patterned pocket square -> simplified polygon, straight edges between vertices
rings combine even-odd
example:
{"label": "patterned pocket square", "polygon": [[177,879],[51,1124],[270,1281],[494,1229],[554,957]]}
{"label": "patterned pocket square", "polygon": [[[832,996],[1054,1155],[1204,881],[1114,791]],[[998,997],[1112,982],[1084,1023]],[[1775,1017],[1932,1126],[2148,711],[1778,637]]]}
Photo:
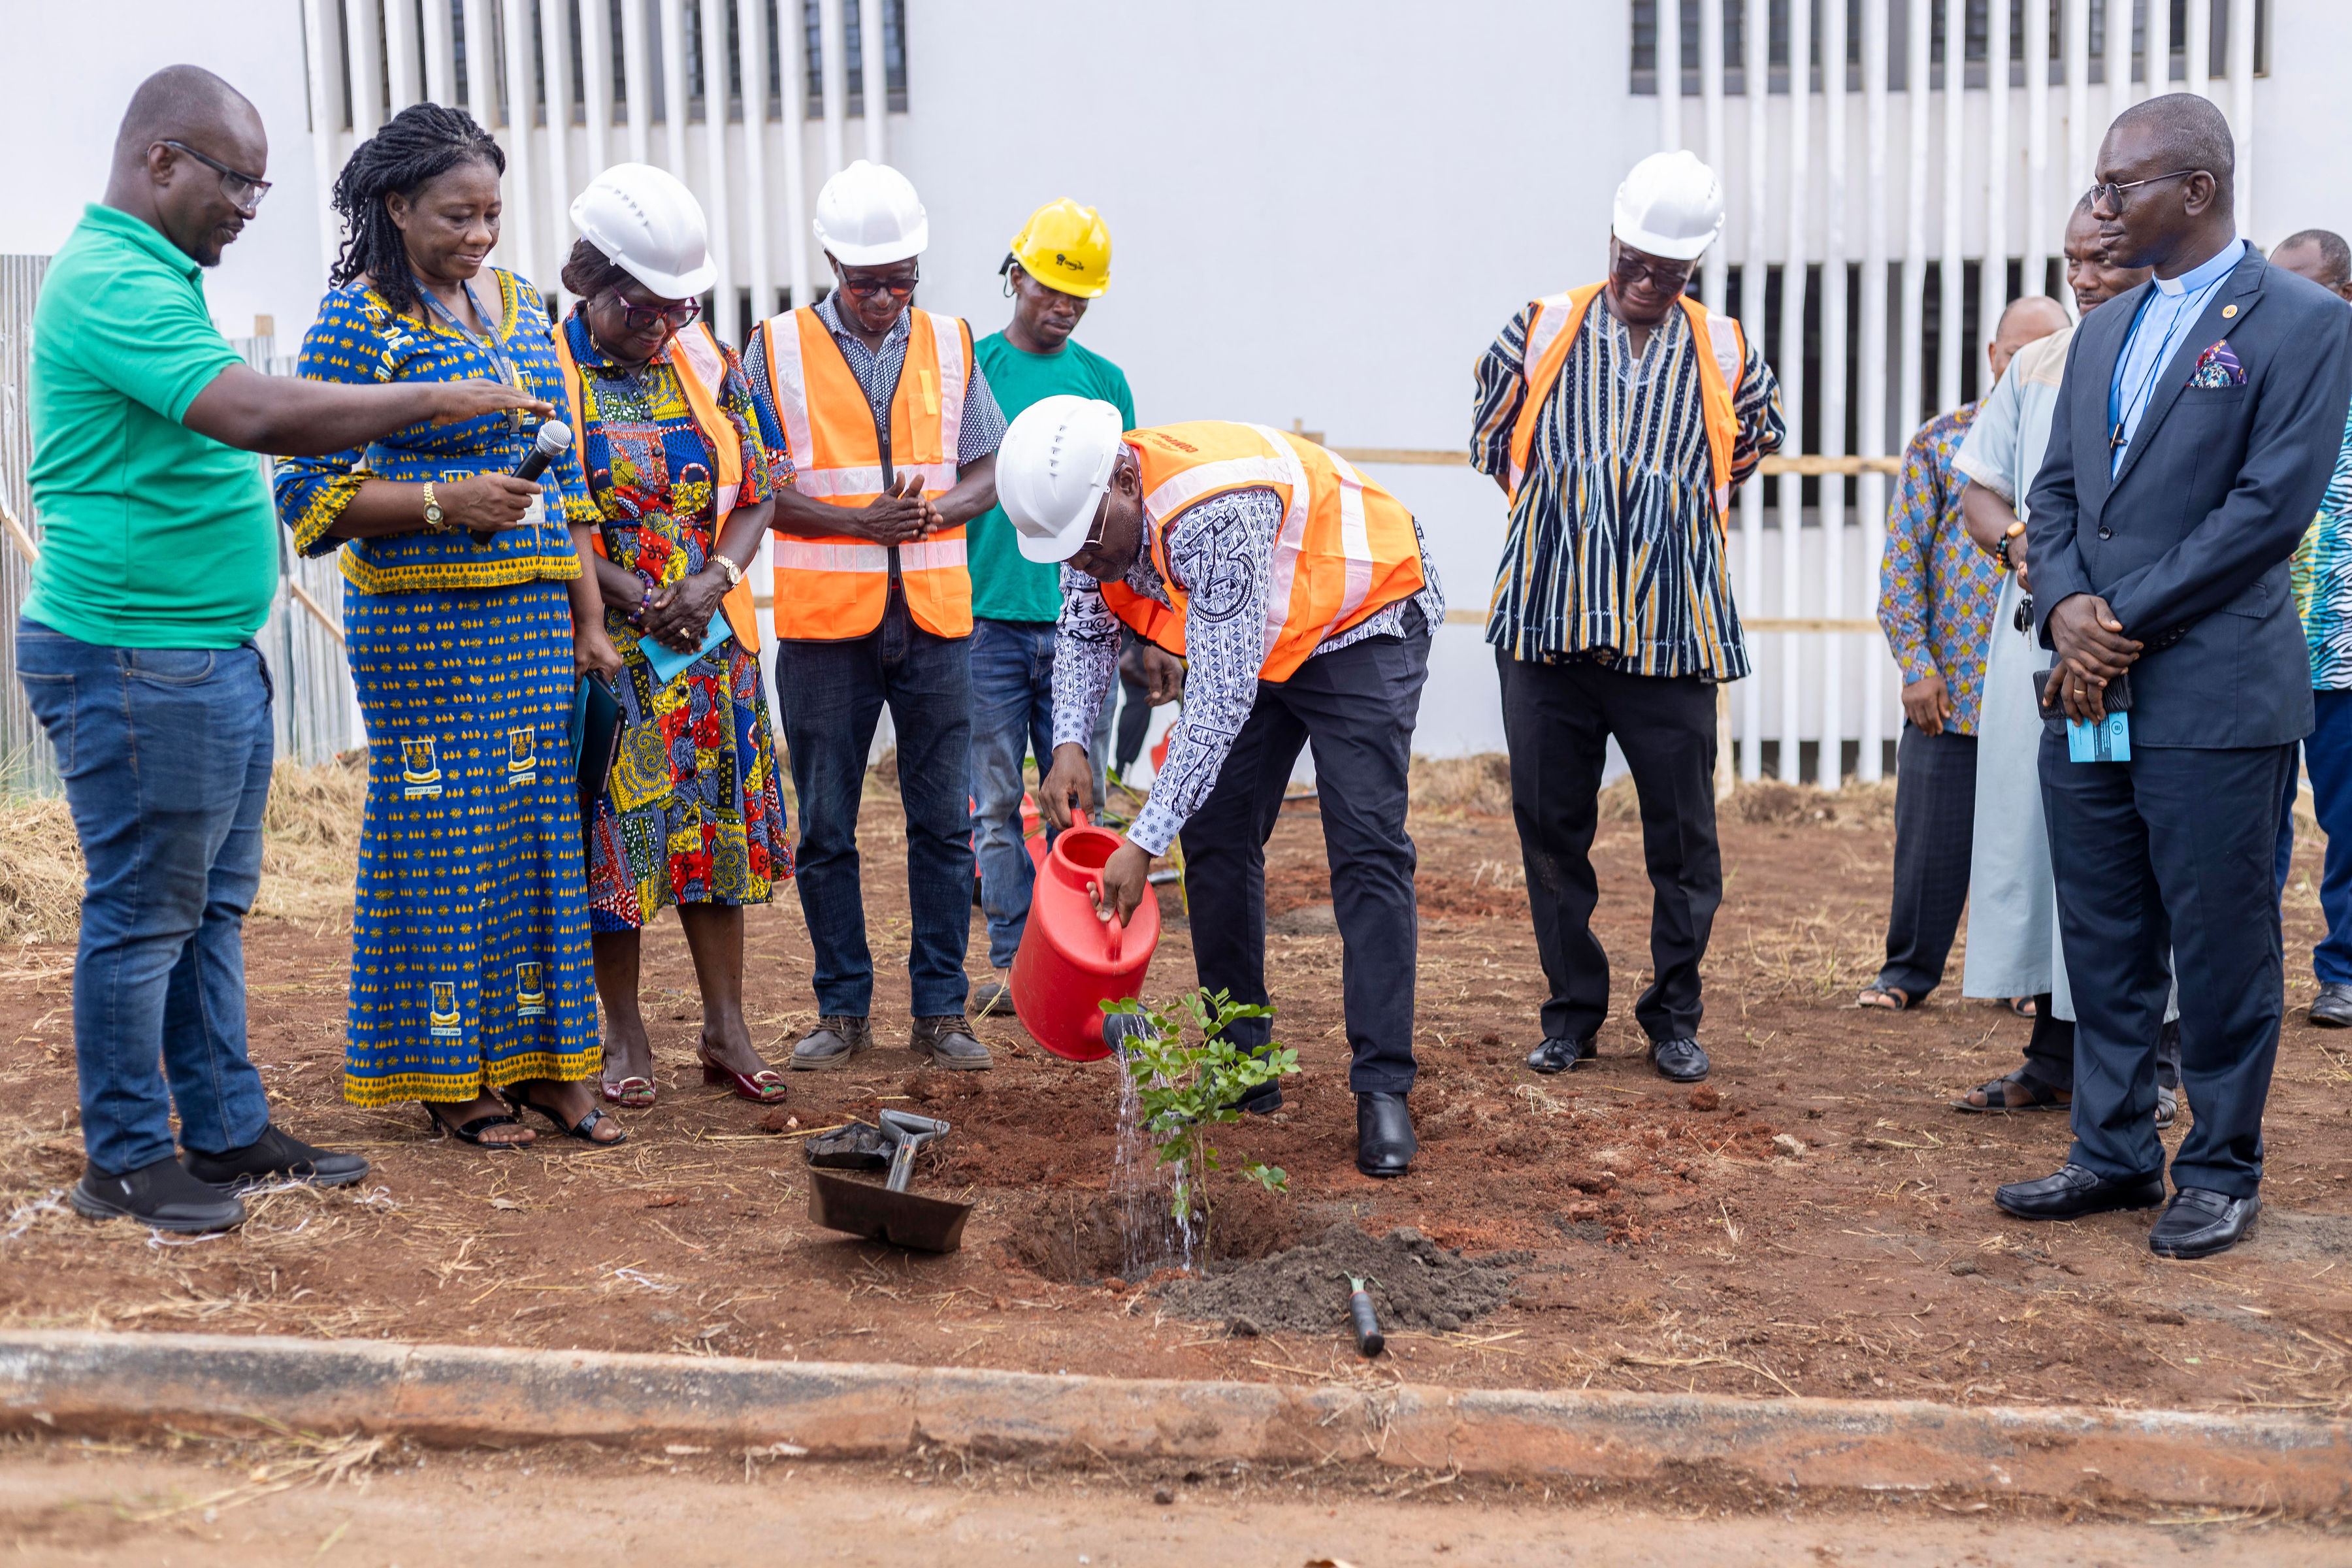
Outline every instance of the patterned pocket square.
{"label": "patterned pocket square", "polygon": [[2209,348],[2200,356],[2187,386],[2193,388],[2214,388],[2243,385],[2246,382],[2245,372],[2225,338]]}

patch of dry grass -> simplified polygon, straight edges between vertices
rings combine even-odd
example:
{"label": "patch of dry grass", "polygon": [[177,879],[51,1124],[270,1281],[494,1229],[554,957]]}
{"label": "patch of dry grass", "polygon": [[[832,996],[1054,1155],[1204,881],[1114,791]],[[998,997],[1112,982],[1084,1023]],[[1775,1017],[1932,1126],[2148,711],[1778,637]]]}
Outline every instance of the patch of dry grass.
{"label": "patch of dry grass", "polygon": [[[349,910],[366,789],[365,772],[333,763],[310,767],[282,761],[277,764],[265,818],[264,875],[255,913],[311,920]],[[68,805],[61,798],[20,798],[0,804],[0,943],[69,942],[76,940],[85,869]]]}
{"label": "patch of dry grass", "polygon": [[1414,809],[1463,811],[1493,816],[1508,815],[1511,805],[1507,755],[1499,752],[1456,757],[1436,758],[1416,755],[1412,758],[1409,785],[1411,805]]}

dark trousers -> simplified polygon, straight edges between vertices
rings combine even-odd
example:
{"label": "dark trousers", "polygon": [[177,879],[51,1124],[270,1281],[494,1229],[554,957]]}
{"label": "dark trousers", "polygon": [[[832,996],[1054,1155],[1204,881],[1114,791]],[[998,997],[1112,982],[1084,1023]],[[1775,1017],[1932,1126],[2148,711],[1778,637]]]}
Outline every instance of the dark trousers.
{"label": "dark trousers", "polygon": [[1540,1016],[1546,1038],[1587,1040],[1606,1020],[1609,1000],[1608,959],[1589,925],[1599,894],[1590,857],[1607,742],[1613,734],[1628,763],[1639,796],[1646,867],[1654,888],[1651,946],[1654,979],[1636,1003],[1635,1019],[1654,1041],[1695,1037],[1702,1015],[1699,967],[1721,898],[1722,879],[1715,815],[1716,689],[1697,677],[1648,678],[1592,665],[1523,662],[1497,650],[1515,818],[1522,848],[1538,950],[1550,991]]}
{"label": "dark trousers", "polygon": [[2161,1172],[2165,1158],[2154,1126],[2158,1045],[2170,979],[2164,958],[2169,946],[2179,978],[2182,1091],[2195,1117],[2170,1165],[2174,1184],[2250,1197],[2258,1190],[2263,1163],[2262,1123],[2284,1010],[2282,942],[2274,874],[2275,816],[2294,746],[2239,749],[2137,748],[2128,763],[2072,763],[2063,725],[2048,725],[2039,758],[2063,944],[2077,1014],[2072,1161],[2114,1180]]}
{"label": "dark trousers", "polygon": [[1142,754],[1152,712],[1147,688],[1121,674],[1120,682],[1124,701],[1117,724],[1116,742],[1116,766],[1123,777]]}
{"label": "dark trousers", "polygon": [[[1375,637],[1311,658],[1284,682],[1263,684],[1208,799],[1185,825],[1182,840],[1199,984],[1244,1003],[1269,1003],[1265,970],[1265,845],[1278,820],[1282,796],[1301,747],[1311,744],[1342,955],[1343,1000],[1352,1092],[1407,1092],[1416,1079],[1412,1037],[1417,954],[1416,851],[1406,829],[1411,743],[1428,662],[1431,632],[1409,608],[1406,638]],[[1272,1040],[1273,1019],[1240,1019],[1228,1032],[1236,1045],[1257,1049]]]}
{"label": "dark trousers", "polygon": [[[2037,1010],[2025,1052],[2025,1075],[2053,1089],[2071,1092],[2074,1082],[2075,1023],[2054,1016],[2052,994],[2045,992],[2033,998]],[[2158,1039],[2156,1082],[2164,1089],[2177,1090],[2179,1085],[2179,1030],[2177,1021],[2163,1025]]]}
{"label": "dark trousers", "polygon": [[[2313,952],[2315,977],[2323,984],[2352,982],[2352,690],[2314,691],[2315,726],[2304,743],[2304,761],[2311,777],[2315,812],[2326,841],[2320,893],[2327,933]],[[2292,833],[2291,809],[2282,826],[2282,833]]]}
{"label": "dark trousers", "polygon": [[1976,793],[1977,737],[1948,730],[1931,736],[1906,721],[1899,742],[1893,886],[1885,963],[1876,979],[1880,986],[1902,992],[1916,1005],[1940,984],[1968,894]]}
{"label": "dark trousers", "polygon": [[814,955],[814,983],[820,1014],[865,1016],[870,1012],[874,979],[862,898],[856,826],[868,753],[884,703],[893,716],[898,780],[905,811],[911,940],[908,956],[912,1016],[927,1018],[961,1013],[968,989],[964,973],[975,872],[968,801],[972,689],[966,638],[939,637],[912,624],[899,586],[894,582],[882,626],[864,637],[838,641],[779,641],[775,679],[800,815],[795,879]]}

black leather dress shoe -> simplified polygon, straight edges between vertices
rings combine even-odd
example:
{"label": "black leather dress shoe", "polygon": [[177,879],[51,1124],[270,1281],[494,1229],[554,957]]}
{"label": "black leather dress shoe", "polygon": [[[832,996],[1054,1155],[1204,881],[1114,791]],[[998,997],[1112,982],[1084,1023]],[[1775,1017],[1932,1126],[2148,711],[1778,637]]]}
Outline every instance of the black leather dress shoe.
{"label": "black leather dress shoe", "polygon": [[370,1164],[363,1157],[312,1147],[269,1124],[258,1139],[245,1147],[213,1154],[188,1150],[183,1163],[191,1175],[211,1186],[238,1193],[281,1181],[325,1187],[338,1187],[358,1183],[369,1173]]}
{"label": "black leather dress shoe", "polygon": [[1559,1038],[1548,1038],[1526,1058],[1526,1066],[1532,1070],[1546,1074],[1555,1074],[1574,1068],[1595,1058],[1598,1047],[1591,1039],[1578,1040]]}
{"label": "black leather dress shoe", "polygon": [[2319,994],[2308,1011],[2313,1025],[2334,1027],[2352,1027],[2352,983],[2323,983]]}
{"label": "black leather dress shoe", "polygon": [[1403,1093],[1367,1092],[1357,1094],[1359,1131],[1358,1169],[1368,1177],[1389,1178],[1404,1175],[1417,1152],[1417,1140]]}
{"label": "black leather dress shoe", "polygon": [[68,1197],[74,1210],[93,1219],[127,1217],[156,1230],[175,1233],[201,1233],[227,1230],[244,1222],[246,1207],[235,1194],[208,1185],[191,1175],[177,1157],[170,1156],[123,1173],[107,1173],[91,1163]]}
{"label": "black leather dress shoe", "polygon": [[2162,1173],[2114,1182],[2071,1162],[2052,1176],[2034,1181],[2008,1184],[1999,1186],[1994,1198],[1999,1208],[2020,1218],[2041,1220],[2070,1220],[2095,1214],[2155,1207],[2165,1200]]}
{"label": "black leather dress shoe", "polygon": [[2166,1211],[2152,1230],[2149,1239],[2150,1251],[2160,1257],[2185,1259],[2203,1258],[2227,1250],[2244,1239],[2251,1230],[2262,1206],[2258,1196],[2237,1198],[2209,1189],[2183,1188],[2176,1193]]}
{"label": "black leather dress shoe", "polygon": [[1245,1113],[1262,1116],[1270,1115],[1283,1109],[1285,1102],[1280,1084],[1276,1081],[1259,1086],[1231,1101],[1233,1108]]}
{"label": "black leather dress shoe", "polygon": [[1648,1053],[1649,1060],[1661,1075],[1672,1081],[1684,1083],[1699,1081],[1708,1076],[1711,1067],[1707,1055],[1694,1039],[1679,1038],[1668,1040],[1654,1040]]}

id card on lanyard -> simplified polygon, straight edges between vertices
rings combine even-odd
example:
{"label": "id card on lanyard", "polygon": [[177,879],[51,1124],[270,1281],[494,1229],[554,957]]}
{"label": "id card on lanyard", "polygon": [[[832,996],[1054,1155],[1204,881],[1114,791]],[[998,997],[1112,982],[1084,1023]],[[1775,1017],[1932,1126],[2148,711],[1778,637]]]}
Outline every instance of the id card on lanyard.
{"label": "id card on lanyard", "polygon": [[[418,295],[436,316],[490,361],[500,382],[520,391],[526,390],[520,369],[500,342],[491,314],[485,310],[467,279],[462,286],[477,317],[485,328],[479,335],[468,328],[419,281],[415,285]],[[525,515],[535,546],[544,517],[544,497],[535,497]],[[526,411],[519,408],[508,411],[508,430],[519,436],[527,427]]]}

